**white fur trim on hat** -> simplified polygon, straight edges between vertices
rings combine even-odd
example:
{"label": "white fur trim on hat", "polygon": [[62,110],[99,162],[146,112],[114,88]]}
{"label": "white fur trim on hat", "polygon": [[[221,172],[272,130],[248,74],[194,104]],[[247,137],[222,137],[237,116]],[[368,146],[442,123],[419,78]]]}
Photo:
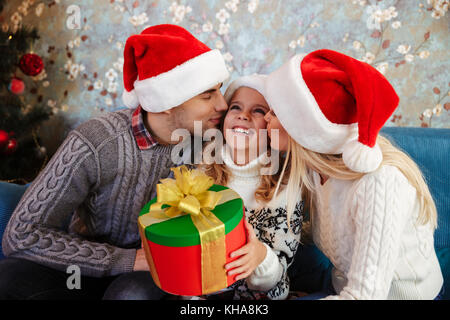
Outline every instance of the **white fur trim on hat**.
{"label": "white fur trim on hat", "polygon": [[253,89],[257,91],[265,97],[265,82],[267,78],[267,75],[257,74],[256,73],[251,75],[241,77],[234,80],[228,87],[224,95],[226,102],[229,103],[234,93],[238,88],[243,87],[248,87]]}
{"label": "white fur trim on hat", "polygon": [[347,167],[353,171],[362,173],[366,173],[374,171],[379,167],[383,159],[382,153],[380,147],[376,143],[372,148],[368,146],[363,144],[356,140],[353,140],[345,144],[342,156],[344,162]]}
{"label": "white fur trim on hat", "polygon": [[278,69],[269,75],[266,82],[266,99],[269,104],[288,133],[295,141],[304,147],[316,152],[330,154],[338,154],[342,153],[344,145],[347,141],[357,139],[358,133],[358,128],[357,123],[346,125],[333,123],[326,118],[306,84],[302,76],[300,66],[304,55],[299,54],[290,59]]}
{"label": "white fur trim on hat", "polygon": [[144,110],[156,113],[165,111],[177,106],[222,82],[228,78],[229,74],[222,56],[219,50],[215,49],[198,56],[166,72],[153,77],[142,80],[136,80],[134,84],[134,89],[137,95],[139,103]]}
{"label": "white fur trim on hat", "polygon": [[129,92],[125,89],[124,90],[122,96],[122,100],[124,104],[127,108],[133,109],[139,106],[139,101],[134,89],[133,90]]}

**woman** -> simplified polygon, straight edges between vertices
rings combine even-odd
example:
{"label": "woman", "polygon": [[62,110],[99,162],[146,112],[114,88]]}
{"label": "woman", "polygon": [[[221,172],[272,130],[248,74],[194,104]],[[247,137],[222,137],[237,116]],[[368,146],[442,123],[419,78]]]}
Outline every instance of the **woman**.
{"label": "woman", "polygon": [[[393,146],[389,141],[378,134],[381,128],[396,108],[399,100],[393,88],[379,72],[369,65],[342,54],[329,50],[318,50],[305,56],[297,55],[267,77],[265,97],[272,109],[265,118],[268,123],[269,136],[278,130],[280,143],[271,147],[286,152],[286,164],[290,171],[287,190],[301,189],[306,195],[310,216],[310,225],[314,242],[330,260],[333,265],[331,287],[319,297],[330,299],[435,299],[443,286],[443,278],[434,248],[433,233],[436,227],[437,218],[436,208],[428,188],[417,165],[404,153]],[[288,207],[291,199],[295,194],[291,191],[288,195]]]}
{"label": "woman", "polygon": [[224,119],[223,130],[226,143],[220,150],[220,161],[203,167],[206,173],[215,179],[215,183],[227,186],[236,191],[244,201],[246,221],[246,225],[249,234],[248,243],[230,255],[238,258],[225,266],[229,275],[235,275],[238,281],[229,288],[234,290],[234,299],[285,299],[289,292],[289,280],[287,276],[287,268],[291,264],[299,243],[302,218],[303,205],[299,200],[295,204],[290,214],[286,216],[286,195],[283,187],[275,198],[274,195],[279,171],[272,175],[263,175],[267,165],[268,156],[265,136],[266,124],[264,117],[269,110],[267,103],[261,93],[264,89],[264,75],[254,75],[239,78],[228,87],[225,96],[229,109]]}

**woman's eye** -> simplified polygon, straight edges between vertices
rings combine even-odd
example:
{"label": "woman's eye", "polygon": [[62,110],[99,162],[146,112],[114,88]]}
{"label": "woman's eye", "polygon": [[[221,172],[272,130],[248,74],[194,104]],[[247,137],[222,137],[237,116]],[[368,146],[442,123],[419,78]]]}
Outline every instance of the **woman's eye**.
{"label": "woman's eye", "polygon": [[202,98],[206,100],[207,100],[211,99],[212,95],[210,94],[206,94],[208,95],[204,95]]}
{"label": "woman's eye", "polygon": [[240,107],[236,105],[232,105],[230,108],[230,110],[239,110],[240,108]]}

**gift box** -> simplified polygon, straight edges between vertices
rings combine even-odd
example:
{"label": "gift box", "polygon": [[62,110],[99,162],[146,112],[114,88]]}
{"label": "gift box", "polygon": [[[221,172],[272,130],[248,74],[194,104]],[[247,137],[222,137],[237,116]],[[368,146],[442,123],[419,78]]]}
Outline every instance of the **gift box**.
{"label": "gift box", "polygon": [[230,258],[230,253],[242,247],[247,242],[244,221],[244,210],[243,201],[235,191],[226,187],[213,184],[213,179],[209,177],[200,170],[189,170],[184,166],[173,168],[175,179],[163,179],[157,186],[157,196],[153,199],[141,210],[139,218],[139,228],[146,256],[151,274],[156,285],[163,290],[171,294],[192,296],[212,293],[227,287],[233,283],[236,275],[227,276],[224,266],[236,258]]}

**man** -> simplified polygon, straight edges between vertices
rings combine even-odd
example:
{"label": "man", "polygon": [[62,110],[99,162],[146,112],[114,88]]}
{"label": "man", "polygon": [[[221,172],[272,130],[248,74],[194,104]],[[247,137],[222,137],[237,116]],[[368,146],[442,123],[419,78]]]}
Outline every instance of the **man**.
{"label": "man", "polygon": [[[172,166],[171,151],[176,141],[170,139],[172,130],[183,128],[193,133],[193,121],[201,121],[203,130],[217,127],[228,107],[220,91],[221,84],[229,75],[220,52],[210,49],[181,27],[172,25],[159,25],[145,29],[141,34],[131,36],[126,42],[124,54],[124,104],[133,110],[121,110],[86,122],[71,132],[46,167],[27,190],[14,212],[4,233],[2,245],[6,259],[0,262],[0,299],[55,299],[59,298],[118,299],[160,299],[164,293],[154,285],[150,276],[138,232],[137,219],[141,209],[150,199],[159,180],[168,176]],[[78,286],[67,272],[70,265],[70,270],[80,270],[81,282]]]}

